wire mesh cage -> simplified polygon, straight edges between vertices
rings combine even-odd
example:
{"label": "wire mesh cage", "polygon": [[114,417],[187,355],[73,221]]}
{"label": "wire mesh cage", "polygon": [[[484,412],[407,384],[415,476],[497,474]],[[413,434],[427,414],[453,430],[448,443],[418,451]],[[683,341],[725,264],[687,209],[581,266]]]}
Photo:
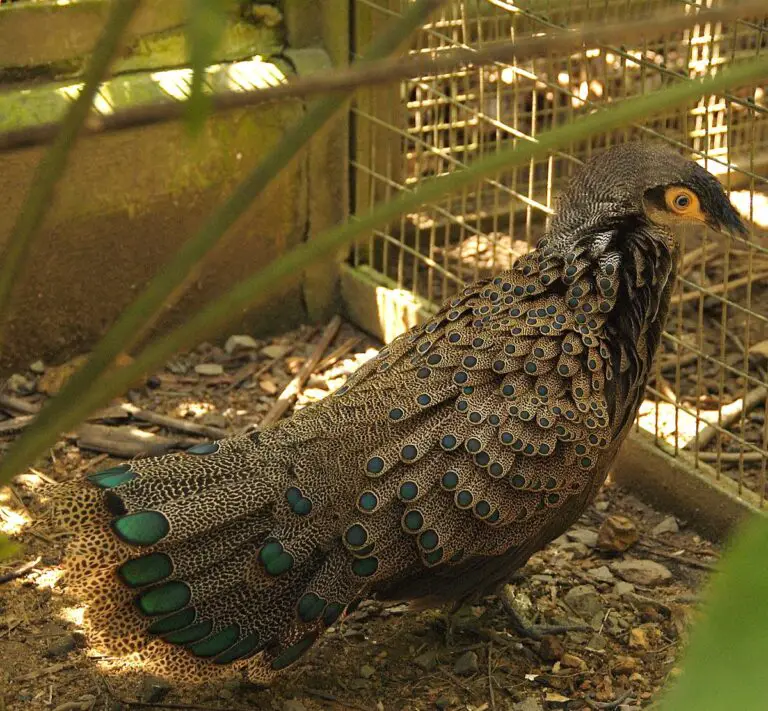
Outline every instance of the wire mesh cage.
{"label": "wire mesh cage", "polygon": [[[728,240],[702,232],[684,237],[683,260],[670,319],[637,425],[673,454],[690,453],[692,464],[716,480],[735,480],[737,494],[762,507],[765,498],[768,442],[766,415],[768,364],[768,85],[739,92],[707,97],[682,108],[572,146],[545,159],[509,171],[402,218],[355,246],[351,265],[378,285],[411,294],[427,313],[469,281],[507,268],[544,234],[558,190],[579,165],[595,151],[628,140],[661,140],[696,160],[721,179],[732,200],[752,228],[749,238]],[[728,23],[696,23],[696,12],[712,0],[550,0],[546,2],[512,2],[505,0],[453,0],[416,36],[411,53],[435,53],[459,47],[471,49],[588,22],[649,18],[664,10],[691,14],[690,26],[682,31],[619,46],[600,45],[567,55],[557,53],[556,44],[549,56],[412,78],[398,86],[361,94],[353,110],[354,141],[352,157],[355,209],[359,214],[430,176],[451,172],[506,145],[535,140],[539,134],[615,102],[713,72],[727,64],[768,51],[768,18],[741,18]],[[353,0],[355,47],[362,47],[382,23],[401,11],[409,0]]]}

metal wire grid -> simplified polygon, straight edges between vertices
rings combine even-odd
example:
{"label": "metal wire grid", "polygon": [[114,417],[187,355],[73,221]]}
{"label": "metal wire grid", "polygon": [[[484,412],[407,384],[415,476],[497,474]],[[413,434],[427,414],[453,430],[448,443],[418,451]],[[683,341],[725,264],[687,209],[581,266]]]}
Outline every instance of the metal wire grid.
{"label": "metal wire grid", "polygon": [[[713,466],[717,477],[727,475],[765,498],[768,461],[767,385],[768,349],[759,345],[768,340],[768,107],[765,86],[753,91],[707,97],[689,107],[653,117],[650,121],[597,137],[543,160],[515,169],[401,219],[354,249],[353,264],[371,267],[383,281],[436,305],[459,290],[464,282],[505,269],[543,234],[558,187],[595,150],[630,139],[660,139],[699,159],[706,168],[719,175],[744,215],[756,222],[751,238],[723,243],[705,234],[685,238],[683,267],[656,372],[637,422],[657,437]],[[353,108],[356,143],[352,161],[358,213],[429,176],[449,172],[512,142],[536,140],[537,135],[611,102],[659,88],[687,77],[704,75],[729,62],[768,51],[768,17],[713,25],[692,23],[688,31],[627,47],[600,46],[568,56],[553,56],[414,78],[393,89],[369,92]],[[515,3],[504,0],[453,0],[416,38],[411,52],[435,52],[456,47],[479,48],[484,44],[584,22],[650,17],[656,12],[681,7],[688,12],[705,3],[681,0],[585,0]],[[361,47],[378,25],[399,12],[408,0],[354,0],[356,44]]]}

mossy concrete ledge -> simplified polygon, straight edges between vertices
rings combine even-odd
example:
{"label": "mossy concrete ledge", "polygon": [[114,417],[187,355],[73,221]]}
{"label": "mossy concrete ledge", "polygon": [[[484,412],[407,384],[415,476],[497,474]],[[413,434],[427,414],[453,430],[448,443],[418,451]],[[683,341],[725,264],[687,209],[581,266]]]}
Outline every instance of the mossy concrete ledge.
{"label": "mossy concrete ledge", "polygon": [[[289,101],[221,113],[208,120],[201,134],[193,139],[181,121],[85,137],[79,142],[14,292],[11,318],[0,346],[0,368],[6,372],[39,358],[55,364],[93,344],[137,294],[273,146],[306,109],[300,101]],[[306,239],[308,216],[308,157],[293,161],[240,218],[201,269],[180,300],[164,313],[156,328],[161,331],[176,324],[239,281]],[[104,85],[94,106],[99,111],[160,100],[175,101],[184,98],[190,73],[184,69],[119,76]],[[0,94],[0,130],[33,125],[58,118],[79,88],[75,85],[52,84]],[[0,250],[4,246],[43,152],[38,147],[0,154]],[[293,284],[265,305],[237,315],[233,327],[255,333],[290,328],[307,318],[300,284]],[[213,67],[207,76],[210,89],[253,91],[280,80],[289,63],[271,63],[256,59]]]}

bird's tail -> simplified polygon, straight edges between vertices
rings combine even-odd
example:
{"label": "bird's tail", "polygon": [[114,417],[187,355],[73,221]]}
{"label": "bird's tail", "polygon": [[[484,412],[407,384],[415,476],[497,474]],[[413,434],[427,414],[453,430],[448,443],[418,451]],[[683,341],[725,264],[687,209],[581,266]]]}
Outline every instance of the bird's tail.
{"label": "bird's tail", "polygon": [[351,573],[339,541],[339,524],[323,491],[315,492],[302,485],[302,464],[290,449],[282,447],[274,430],[260,436],[242,436],[192,448],[185,453],[138,460],[89,476],[88,481],[62,485],[54,495],[52,510],[55,525],[72,533],[65,562],[69,590],[86,603],[85,623],[91,644],[105,654],[139,660],[152,672],[191,683],[243,668],[251,680],[264,683],[302,656],[325,628],[333,623],[357,594],[359,585]]}

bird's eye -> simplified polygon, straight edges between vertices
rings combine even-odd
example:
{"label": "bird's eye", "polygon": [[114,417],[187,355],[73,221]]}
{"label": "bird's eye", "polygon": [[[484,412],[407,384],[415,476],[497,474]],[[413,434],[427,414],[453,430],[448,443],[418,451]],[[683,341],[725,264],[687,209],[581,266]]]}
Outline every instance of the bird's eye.
{"label": "bird's eye", "polygon": [[665,192],[665,198],[667,209],[680,216],[690,219],[700,219],[700,208],[698,198],[695,193],[688,189],[681,186],[670,186]]}

